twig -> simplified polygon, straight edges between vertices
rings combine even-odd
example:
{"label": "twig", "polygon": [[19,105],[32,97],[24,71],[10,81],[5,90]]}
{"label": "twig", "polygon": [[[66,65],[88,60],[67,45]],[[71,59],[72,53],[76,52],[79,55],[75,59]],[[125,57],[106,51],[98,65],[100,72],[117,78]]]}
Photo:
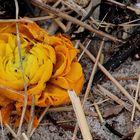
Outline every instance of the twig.
{"label": "twig", "polygon": [[[38,121],[40,123],[48,110],[50,106],[48,106],[48,108],[47,106],[41,115]],[[36,129],[37,128],[33,128],[30,134],[30,138],[31,137]]]}
{"label": "twig", "polygon": [[5,138],[3,126],[2,116],[1,109],[0,111],[0,120],[1,128],[2,136],[3,140],[5,140]]}
{"label": "twig", "polygon": [[138,82],[136,90],[135,99],[135,103],[134,101],[133,107],[131,119],[131,121],[133,121],[135,112],[136,104],[137,98],[138,100],[138,96],[140,89],[140,76],[139,74]]}
{"label": "twig", "polygon": [[[98,67],[102,70],[100,71],[104,71],[103,72],[116,86],[116,88],[117,86],[119,90],[128,98],[130,102],[134,104],[135,102],[135,101],[131,96],[126,90],[127,89],[124,89],[116,79],[102,66],[104,65],[101,65],[98,61]],[[85,52],[90,58],[94,63],[96,60],[94,56],[87,50]],[[139,111],[140,111],[140,104],[139,106],[138,102],[136,102],[136,106]],[[80,47],[83,49],[84,49],[83,45],[81,43]]]}
{"label": "twig", "polygon": [[42,3],[37,0],[31,0],[31,3],[36,6],[47,12],[51,13],[65,19],[70,21],[85,28],[86,29],[99,35],[103,37],[105,37],[115,42],[117,41],[121,41],[116,38],[112,36],[101,31],[99,31],[93,28],[87,24],[82,22],[79,20],[60,11],[54,8],[49,6],[50,5],[46,5]]}
{"label": "twig", "polygon": [[92,136],[91,136],[87,122],[85,117],[84,112],[82,108],[82,107],[79,97],[77,97],[76,93],[72,90],[68,90],[68,93],[74,109],[77,119],[78,123],[82,133],[83,137],[84,140],[92,140]]}

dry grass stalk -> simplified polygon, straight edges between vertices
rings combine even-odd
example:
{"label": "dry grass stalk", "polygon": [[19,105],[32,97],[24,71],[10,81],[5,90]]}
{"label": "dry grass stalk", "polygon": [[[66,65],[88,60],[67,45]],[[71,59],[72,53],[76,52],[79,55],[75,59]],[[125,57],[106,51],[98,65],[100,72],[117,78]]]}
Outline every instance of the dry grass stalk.
{"label": "dry grass stalk", "polygon": [[104,123],[104,120],[100,111],[99,106],[95,103],[97,102],[94,102],[94,106],[97,112],[101,123]]}
{"label": "dry grass stalk", "polygon": [[66,26],[62,23],[60,19],[54,19],[55,23],[65,32],[66,32]]}
{"label": "dry grass stalk", "polygon": [[114,101],[120,105],[124,106],[125,108],[125,102],[120,99],[109,91],[102,86],[101,85],[97,85],[99,89],[101,92],[99,92],[105,96],[107,96]]}
{"label": "dry grass stalk", "polygon": [[0,122],[2,135],[3,140],[5,140],[5,138],[3,126],[2,115],[2,114],[0,109]]}
{"label": "dry grass stalk", "polygon": [[140,14],[140,9],[136,8],[137,7],[134,8],[130,6],[126,6],[126,5],[121,3],[114,0],[106,0],[108,1],[119,6],[124,7],[130,10],[135,12],[136,14]]}
{"label": "dry grass stalk", "polygon": [[140,90],[140,75],[139,75],[137,87],[136,89],[135,100],[133,107],[131,119],[131,121],[133,121],[135,112],[136,105],[136,101],[137,101]]}
{"label": "dry grass stalk", "polygon": [[[9,92],[12,92],[18,94],[24,98],[24,95],[23,95],[19,92],[18,91],[8,87],[0,84],[0,88]],[[15,100],[15,97],[13,97],[13,100]]]}
{"label": "dry grass stalk", "polygon": [[73,107],[71,106],[68,106],[64,107],[56,107],[50,108],[49,107],[48,112],[56,112],[69,111],[73,111]]}
{"label": "dry grass stalk", "polygon": [[[50,26],[49,26],[47,30],[48,34],[52,35],[55,34],[56,30],[57,31],[59,27],[58,26],[60,25],[57,24],[57,20],[59,23],[60,19],[59,21],[56,19],[54,19]],[[55,8],[60,4],[61,0],[59,0],[55,3],[54,4],[52,7]],[[50,16],[54,16],[54,15],[49,13]]]}
{"label": "dry grass stalk", "polygon": [[25,133],[22,133],[23,139],[25,140],[29,140]]}
{"label": "dry grass stalk", "polygon": [[31,106],[30,117],[28,125],[27,134],[28,138],[30,138],[30,134],[31,132],[34,119],[35,103],[35,98],[33,94],[32,96],[32,102]]}
{"label": "dry grass stalk", "polygon": [[128,88],[134,91],[136,90],[137,86],[133,84],[129,84],[131,85],[128,85]]}
{"label": "dry grass stalk", "polygon": [[5,126],[15,139],[17,139],[17,135],[8,124],[5,124]]}
{"label": "dry grass stalk", "polygon": [[[89,79],[89,80],[85,93],[84,98],[82,104],[83,107],[88,97],[92,84],[93,79],[96,71],[98,62],[100,58],[101,53],[103,48],[104,42],[104,41],[103,39],[100,45],[99,52],[98,52],[96,60],[92,70],[91,75]],[[78,129],[78,125],[76,124],[73,136],[73,140],[77,137],[76,136]]]}
{"label": "dry grass stalk", "polygon": [[23,18],[19,19],[0,19],[0,23],[1,23],[5,22],[3,23],[14,22],[27,22],[32,23],[34,21],[30,20],[33,18],[25,19],[27,18]]}
{"label": "dry grass stalk", "polygon": [[[61,107],[49,108],[48,112],[64,112],[64,111],[68,112],[73,111],[73,107],[71,106],[67,106],[65,107]],[[99,116],[96,114],[98,113],[92,112],[85,111],[85,113],[84,111],[85,115],[89,115],[95,117]],[[101,103],[100,101],[99,104]],[[98,104],[98,103],[97,102],[97,104]]]}
{"label": "dry grass stalk", "polygon": [[73,22],[73,23],[81,26],[90,31],[99,35],[103,37],[105,37],[115,42],[117,41],[121,41],[116,38],[112,36],[101,31],[99,31],[93,28],[89,25],[85,23],[84,23],[81,21],[75,18],[60,11],[54,8],[49,6],[50,5],[46,5],[42,3],[37,0],[31,0],[31,3],[36,6],[45,11],[53,14],[69,21]]}
{"label": "dry grass stalk", "polygon": [[[118,88],[125,96],[126,97],[128,98],[130,102],[134,104],[135,102],[135,101],[131,96],[126,90],[127,89],[124,89],[116,79],[103,67],[103,64],[102,66],[99,62],[98,65],[98,66],[105,75],[117,86],[115,87],[119,87]],[[94,63],[96,60],[94,56],[87,50],[85,52]],[[136,106],[139,111],[140,111],[140,104],[139,106],[138,102],[136,102]],[[80,47],[83,49],[84,49],[84,47],[81,43]]]}
{"label": "dry grass stalk", "polygon": [[[39,124],[40,123],[48,110],[50,106],[49,106],[45,108],[38,120]],[[36,129],[37,128],[33,128],[30,134],[30,138],[32,136]]]}
{"label": "dry grass stalk", "polygon": [[86,111],[85,112],[86,117],[87,116],[98,117],[98,114],[96,112]]}
{"label": "dry grass stalk", "polygon": [[75,120],[67,120],[57,121],[57,124],[67,123],[71,122],[75,122],[77,120],[73,119]]}
{"label": "dry grass stalk", "polygon": [[82,108],[82,107],[79,97],[78,98],[76,94],[73,90],[69,90],[68,93],[74,109],[77,119],[77,121],[79,125],[82,135],[84,140],[92,140],[92,136],[91,136],[87,122],[85,117],[84,112]]}
{"label": "dry grass stalk", "polygon": [[[132,110],[131,106],[127,105],[126,104],[123,100],[120,99],[109,91],[102,86],[101,85],[97,85],[99,89],[101,92],[99,92],[105,96],[108,96],[109,97],[114,101],[120,105],[121,105],[127,110],[130,112],[132,111]],[[140,112],[138,111],[136,111],[136,115],[139,116],[140,116]]]}
{"label": "dry grass stalk", "polygon": [[[60,124],[67,123],[74,122],[77,120],[75,119],[71,120],[66,120],[58,121],[55,123]],[[50,122],[44,122],[46,123],[40,123],[39,126],[45,126],[53,124]]]}
{"label": "dry grass stalk", "polygon": [[[84,53],[85,53],[86,49],[88,48],[91,42],[91,40],[88,41],[84,49],[82,50],[81,54],[79,55],[79,57],[78,57],[78,61],[80,61],[81,58],[82,58],[83,55],[84,55]],[[93,34],[93,38],[95,34]],[[86,42],[87,41],[87,39],[84,42]],[[79,45],[81,45],[79,44]],[[79,43],[80,43],[80,42]],[[84,43],[83,43],[84,44]]]}
{"label": "dry grass stalk", "polygon": [[[118,76],[113,78],[115,78],[115,79],[119,81],[122,80],[137,80],[137,77],[135,76],[129,76],[121,77],[123,76]],[[107,80],[109,80],[108,78]]]}
{"label": "dry grass stalk", "polygon": [[[82,52],[78,58],[78,60],[79,62],[85,52],[86,50],[89,46],[91,42],[91,40],[89,40]],[[100,27],[100,26],[108,14],[107,12],[98,26],[97,29],[101,28]],[[93,38],[95,36],[95,32],[92,36]],[[86,38],[85,43],[87,40]]]}
{"label": "dry grass stalk", "polygon": [[69,0],[65,1],[67,0],[62,0],[62,3],[68,7],[72,10],[74,11],[79,15],[83,17],[87,15],[87,12],[79,5],[73,1],[71,0]]}
{"label": "dry grass stalk", "polygon": [[[79,15],[83,17],[85,17],[87,15],[91,8],[93,4],[93,1],[91,0],[87,8],[86,9],[86,10],[81,7],[81,6],[74,2],[75,1],[69,0],[67,1],[63,0],[62,3],[63,3],[78,14]],[[94,24],[98,26],[100,23],[99,23],[94,19],[91,17],[90,18],[91,21],[90,22],[92,26]]]}
{"label": "dry grass stalk", "polygon": [[[98,105],[103,104],[105,102],[106,102],[110,100],[110,98],[108,98],[103,100],[95,103]],[[89,106],[90,107],[94,106],[94,105],[94,103]]]}
{"label": "dry grass stalk", "polygon": [[139,126],[136,130],[136,132],[132,140],[139,140],[140,138],[140,124]]}
{"label": "dry grass stalk", "polygon": [[[27,104],[27,84],[25,80],[24,73],[23,65],[22,62],[21,49],[20,42],[19,27],[18,23],[16,23],[16,27],[17,41],[18,50],[20,62],[21,67],[22,71],[22,75],[24,82],[24,103],[23,107],[20,121],[17,134],[17,137],[20,137],[21,131],[21,129],[23,122],[26,110]],[[18,1],[16,0],[14,0],[16,9],[16,19],[18,19],[19,10]]]}
{"label": "dry grass stalk", "polygon": [[28,21],[28,20],[29,19],[30,22],[35,21],[45,20],[49,20],[52,19],[57,18],[57,16],[52,15],[48,16],[39,17],[31,18],[27,18],[27,19],[23,18]]}
{"label": "dry grass stalk", "polygon": [[[52,23],[48,29],[48,33],[52,34],[56,33],[55,32],[58,28],[59,26],[65,33],[66,29],[66,26],[62,23],[60,18],[57,19],[53,18],[54,23],[53,21]],[[55,3],[54,4],[52,7],[55,8],[60,4],[61,0],[59,0]],[[63,7],[61,7],[60,10],[63,10]],[[48,14],[51,16],[53,16],[53,14]]]}
{"label": "dry grass stalk", "polygon": [[78,48],[79,46],[80,40],[77,40],[75,43],[74,48]]}
{"label": "dry grass stalk", "polygon": [[[139,26],[140,24],[139,23],[129,24],[131,23],[139,21],[140,19],[135,19],[137,20],[133,20],[129,22],[121,23],[123,24],[119,24],[116,26],[124,27],[128,27]],[[111,27],[115,27],[116,25],[112,23],[108,23],[104,22],[99,26],[101,27],[105,27],[103,28],[110,26]]]}
{"label": "dry grass stalk", "polygon": [[99,62],[100,56],[101,55],[104,44],[104,40],[103,40],[100,45],[99,52],[98,52],[96,60],[92,70],[91,75],[89,79],[89,80],[86,90],[84,97],[83,104],[84,105],[86,101],[90,91],[92,84],[93,79],[96,71],[98,62]]}
{"label": "dry grass stalk", "polygon": [[119,25],[123,25],[127,24],[127,25],[131,23],[133,23],[139,21],[140,21],[139,17],[138,19],[135,19],[121,24]]}
{"label": "dry grass stalk", "polygon": [[105,99],[101,101],[96,102],[97,105],[100,105],[104,103],[105,102],[109,101],[110,99],[111,98],[106,98],[108,99]]}

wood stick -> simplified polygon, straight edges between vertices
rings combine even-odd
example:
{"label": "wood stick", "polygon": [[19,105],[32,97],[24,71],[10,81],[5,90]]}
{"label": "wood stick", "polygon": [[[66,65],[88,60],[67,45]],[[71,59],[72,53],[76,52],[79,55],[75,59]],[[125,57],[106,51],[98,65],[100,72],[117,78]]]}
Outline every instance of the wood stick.
{"label": "wood stick", "polygon": [[139,75],[137,87],[136,89],[135,100],[133,107],[131,119],[131,121],[133,121],[135,112],[136,104],[137,98],[138,100],[138,96],[140,89],[140,75]]}
{"label": "wood stick", "polygon": [[82,135],[84,140],[92,140],[92,137],[90,133],[89,128],[87,123],[86,118],[84,114],[84,111],[83,111],[81,103],[79,97],[77,97],[76,93],[72,90],[68,90],[68,93],[74,109],[77,119],[77,121],[81,130]]}
{"label": "wood stick", "polygon": [[[116,86],[117,88],[118,86],[118,88],[125,96],[125,98],[126,96],[133,105],[135,102],[135,101],[131,96],[126,90],[127,89],[124,89],[116,79],[102,66],[104,65],[101,65],[98,61],[98,66],[103,72]],[[95,63],[96,60],[94,56],[87,50],[84,52],[89,56],[91,60]],[[140,104],[139,106],[138,102],[136,102],[136,106],[139,111],[140,111]],[[81,43],[80,46],[83,50],[84,48],[84,47]]]}
{"label": "wood stick", "polygon": [[45,11],[53,14],[65,19],[70,21],[85,28],[86,29],[103,37],[105,37],[115,42],[119,41],[119,42],[121,41],[116,38],[112,36],[101,31],[99,31],[93,28],[89,25],[85,23],[84,23],[77,19],[62,12],[54,8],[49,6],[50,5],[46,5],[42,3],[37,0],[31,0],[31,3],[36,6]]}

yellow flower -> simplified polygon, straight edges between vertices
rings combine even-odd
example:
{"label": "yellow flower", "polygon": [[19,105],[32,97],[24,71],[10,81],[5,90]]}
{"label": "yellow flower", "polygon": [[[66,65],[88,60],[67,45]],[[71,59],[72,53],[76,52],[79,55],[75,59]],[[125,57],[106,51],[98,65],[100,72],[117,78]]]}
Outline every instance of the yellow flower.
{"label": "yellow flower", "polygon": [[21,44],[20,44],[23,69],[24,73],[24,79],[23,81],[23,76],[21,66],[17,43],[16,28],[15,23],[0,23],[0,84],[0,106],[4,107],[10,104],[14,105],[18,109],[22,106],[24,101],[24,80],[27,84],[28,104],[29,106],[31,103],[31,99],[33,94],[35,97],[35,106],[45,107],[49,105],[60,105],[68,103],[69,99],[67,91],[69,89],[73,89],[79,95],[83,85],[84,79],[81,64],[77,61],[76,57],[78,50],[74,48],[70,40],[64,36],[60,34],[55,36],[49,36],[46,31],[40,28],[37,24],[33,23],[19,23],[20,40]]}

